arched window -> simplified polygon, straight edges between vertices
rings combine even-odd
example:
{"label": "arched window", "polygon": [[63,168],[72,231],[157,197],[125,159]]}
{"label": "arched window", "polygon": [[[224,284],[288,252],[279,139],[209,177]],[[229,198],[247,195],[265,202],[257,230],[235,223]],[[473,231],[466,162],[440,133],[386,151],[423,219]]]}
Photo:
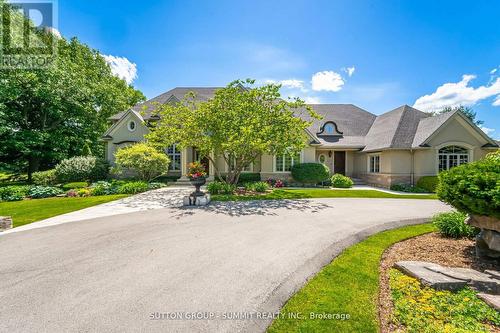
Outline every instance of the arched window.
{"label": "arched window", "polygon": [[335,129],[333,124],[329,123],[327,123],[324,127],[324,133],[327,134],[331,135],[334,134]]}
{"label": "arched window", "polygon": [[458,146],[447,146],[439,149],[438,154],[439,172],[444,170],[448,170],[453,167],[470,162],[469,161],[469,151],[465,148]]}

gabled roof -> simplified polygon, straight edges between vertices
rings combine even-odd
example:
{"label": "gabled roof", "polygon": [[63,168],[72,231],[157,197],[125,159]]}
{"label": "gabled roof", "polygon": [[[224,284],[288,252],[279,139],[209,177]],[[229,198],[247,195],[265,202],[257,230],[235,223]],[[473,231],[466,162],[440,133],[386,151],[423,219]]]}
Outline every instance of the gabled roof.
{"label": "gabled roof", "polygon": [[420,120],[419,125],[418,123],[417,131],[412,143],[412,147],[418,147],[422,146],[427,139],[450,118],[457,112],[455,111],[452,111],[440,114]]}
{"label": "gabled roof", "polygon": [[122,119],[125,119],[125,116],[130,113],[134,115],[139,121],[143,122],[144,120],[140,113],[132,109],[128,110],[120,113],[121,117],[105,132],[101,138],[101,139],[106,140],[111,140],[113,137],[111,135],[116,128],[119,127],[120,123],[121,123]]}
{"label": "gabled roof", "polygon": [[[154,108],[155,104],[163,104],[167,103],[171,101],[180,101],[190,92],[194,92],[196,95],[196,100],[202,101],[206,101],[214,96],[216,90],[220,89],[220,87],[178,87],[168,91],[145,102],[135,105],[132,109],[140,113],[143,117],[146,120],[150,119]],[[119,120],[123,116],[125,112],[121,112],[114,115],[109,118],[111,120]]]}
{"label": "gabled roof", "polygon": [[393,110],[383,114],[377,117],[369,131],[365,139],[366,146],[362,151],[373,151],[391,148],[410,148],[412,144],[420,120],[426,118],[430,117],[430,115],[406,105],[404,105]]}

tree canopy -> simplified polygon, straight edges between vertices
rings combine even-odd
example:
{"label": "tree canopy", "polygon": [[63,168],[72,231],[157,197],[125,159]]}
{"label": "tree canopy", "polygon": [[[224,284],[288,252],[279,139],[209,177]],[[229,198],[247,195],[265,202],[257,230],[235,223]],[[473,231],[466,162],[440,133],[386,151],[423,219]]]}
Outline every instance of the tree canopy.
{"label": "tree canopy", "polygon": [[454,107],[449,107],[449,106],[442,109],[441,111],[437,112],[439,114],[454,111],[458,111],[465,115],[468,118],[475,124],[478,126],[484,124],[484,121],[476,119],[477,114],[472,108],[465,106],[462,105]]}
{"label": "tree canopy", "polygon": [[194,146],[199,152],[201,157],[206,157],[211,160],[221,181],[223,180],[211,152],[216,156],[222,156],[229,167],[225,181],[229,183],[237,183],[242,170],[262,154],[279,154],[288,153],[293,154],[300,151],[305,145],[307,141],[305,130],[311,123],[302,119],[300,115],[305,114],[315,118],[320,118],[317,114],[301,100],[297,98],[286,100],[280,99],[280,85],[270,84],[258,87],[254,85],[254,80],[237,80],[227,86],[216,91],[214,98],[204,102],[197,102],[195,94],[190,94],[181,102],[173,105],[169,104],[157,105],[157,113],[161,118],[153,128],[147,138],[151,143],[160,148],[164,148],[174,143],[182,147]]}
{"label": "tree canopy", "polygon": [[[101,153],[98,141],[107,126],[107,119],[110,115],[124,110],[145,99],[144,95],[121,79],[113,75],[109,66],[99,52],[73,38],[69,41],[63,38],[57,38],[57,56],[51,66],[37,69],[0,69],[0,142],[0,159],[4,164],[16,164],[20,168],[27,167],[29,176],[43,164],[52,165],[65,158],[89,152],[88,147],[95,156]],[[45,36],[51,32],[38,30],[34,32]]]}

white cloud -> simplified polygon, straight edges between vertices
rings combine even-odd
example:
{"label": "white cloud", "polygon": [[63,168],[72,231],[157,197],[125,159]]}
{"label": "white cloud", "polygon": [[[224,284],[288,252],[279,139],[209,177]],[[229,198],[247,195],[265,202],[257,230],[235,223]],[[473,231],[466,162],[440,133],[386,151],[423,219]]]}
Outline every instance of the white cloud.
{"label": "white cloud", "polygon": [[497,78],[493,83],[475,88],[468,85],[477,76],[473,75],[463,75],[461,81],[454,83],[446,83],[437,88],[435,92],[429,95],[425,95],[417,99],[414,105],[415,108],[425,111],[433,111],[441,109],[448,106],[451,107],[455,107],[461,105],[473,105],[482,100],[491,97],[496,96],[496,99],[493,103],[494,106],[500,106],[500,78]]}
{"label": "white cloud", "polygon": [[311,97],[305,97],[302,99],[306,102],[304,103],[311,104],[320,104],[321,102],[320,98],[319,97],[315,97],[309,96]]}
{"label": "white cloud", "polygon": [[45,27],[45,31],[46,31],[53,34],[54,36],[58,38],[62,38],[62,36],[59,30],[53,27]]}
{"label": "white cloud", "polygon": [[329,91],[336,92],[342,89],[342,87],[345,83],[341,75],[333,71],[321,71],[323,72],[318,72],[313,75],[311,83],[312,85],[312,89],[316,91]]}
{"label": "white cloud", "polygon": [[116,76],[120,78],[125,80],[130,85],[137,77],[137,67],[135,63],[130,62],[127,58],[109,55],[102,55],[111,68],[112,73]]}
{"label": "white cloud", "polygon": [[294,88],[303,89],[304,87],[304,81],[299,80],[295,79],[288,79],[286,80],[282,80],[278,82],[284,87],[294,89]]}
{"label": "white cloud", "polygon": [[490,73],[492,75],[496,73],[498,69],[496,68],[495,68],[491,70]]}
{"label": "white cloud", "polygon": [[483,126],[479,126],[484,133],[488,135],[493,132],[495,131],[495,129],[489,128]]}
{"label": "white cloud", "polygon": [[351,67],[343,68],[342,70],[347,73],[349,77],[351,77],[355,71],[355,67],[353,66]]}

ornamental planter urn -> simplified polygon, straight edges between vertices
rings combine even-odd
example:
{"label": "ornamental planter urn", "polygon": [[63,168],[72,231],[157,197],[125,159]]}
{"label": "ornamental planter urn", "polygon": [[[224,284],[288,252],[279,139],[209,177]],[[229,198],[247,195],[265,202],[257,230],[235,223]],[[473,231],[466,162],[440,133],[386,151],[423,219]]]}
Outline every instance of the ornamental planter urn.
{"label": "ornamental planter urn", "polygon": [[203,176],[199,177],[190,179],[190,183],[196,188],[194,192],[191,193],[191,196],[196,197],[200,197],[205,195],[205,193],[200,190],[200,187],[204,185],[206,182],[206,178]]}

